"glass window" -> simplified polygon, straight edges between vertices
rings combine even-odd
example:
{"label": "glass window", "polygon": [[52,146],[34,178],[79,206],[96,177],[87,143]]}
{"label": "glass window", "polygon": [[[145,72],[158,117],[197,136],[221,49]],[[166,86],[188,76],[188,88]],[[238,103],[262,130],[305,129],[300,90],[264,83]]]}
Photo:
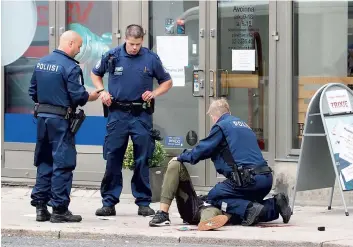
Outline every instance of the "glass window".
{"label": "glass window", "polygon": [[264,0],[255,2],[243,1],[218,1],[218,10],[217,69],[218,81],[221,88],[220,96],[226,97],[230,105],[232,114],[244,120],[256,133],[261,150],[268,151],[268,76],[269,46],[268,42],[269,38],[269,1]]}
{"label": "glass window", "polygon": [[[66,22],[68,30],[73,30],[82,36],[83,43],[79,54],[75,57],[80,63],[81,68],[83,72],[85,87],[88,92],[95,90],[90,77],[90,73],[92,69],[100,60],[102,55],[111,48],[113,47],[112,42],[112,1],[67,1],[66,6]],[[85,106],[85,115],[102,116],[102,105],[100,99]],[[103,80],[106,89],[108,86],[108,75],[104,75]]]}
{"label": "glass window", "polygon": [[192,96],[193,74],[193,70],[197,70],[199,65],[199,1],[149,1],[149,48],[159,55],[164,66],[171,75],[173,82],[173,86],[168,93],[159,97],[156,101],[156,108],[153,116],[154,128],[158,129],[164,139],[164,144],[169,148],[188,148],[196,144],[194,141],[199,134],[199,102],[198,98]]}
{"label": "glass window", "polygon": [[292,148],[299,149],[301,144],[302,136],[307,108],[311,98],[316,91],[323,85],[330,82],[340,82],[348,85],[353,83],[353,1],[314,1],[310,2],[306,1],[295,1],[293,4],[293,73],[292,96],[293,100],[292,109]]}
{"label": "glass window", "polygon": [[49,1],[35,1],[36,6],[32,9],[37,12],[33,14],[37,15],[37,25],[33,39],[29,46],[21,56],[15,61],[4,67],[5,98],[5,113],[30,113],[33,109],[33,103],[31,99],[28,95],[28,90],[34,67],[38,60],[49,53],[49,30],[48,26],[49,6]]}

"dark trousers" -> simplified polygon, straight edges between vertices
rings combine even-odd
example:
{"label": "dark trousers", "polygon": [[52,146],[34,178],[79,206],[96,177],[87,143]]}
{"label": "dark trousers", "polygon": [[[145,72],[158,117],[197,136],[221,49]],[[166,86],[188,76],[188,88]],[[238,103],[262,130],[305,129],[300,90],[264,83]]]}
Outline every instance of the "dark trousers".
{"label": "dark trousers", "polygon": [[272,186],[273,177],[271,173],[264,175],[256,175],[254,178],[254,183],[245,187],[236,187],[232,180],[228,179],[215,185],[214,189],[211,189],[208,195],[208,200],[210,200],[211,204],[215,206],[232,215],[236,215],[241,219],[243,219],[247,208],[249,204],[253,202],[257,202],[264,205],[266,213],[261,217],[260,221],[265,222],[272,221],[278,219],[279,215],[275,202],[274,198],[264,199],[268,194],[271,190]]}
{"label": "dark trousers", "polygon": [[74,136],[72,134],[69,129],[69,121],[61,118],[55,118],[37,117],[37,139],[34,158],[34,164],[37,168],[36,183],[32,191],[31,197],[32,199],[31,203],[34,207],[39,203],[49,204],[54,208],[60,210],[67,210],[70,202],[70,195],[72,184],[73,171],[76,166],[76,152]]}
{"label": "dark trousers", "polygon": [[113,206],[119,203],[119,199],[121,194],[123,184],[122,169],[125,154],[130,136],[133,143],[134,157],[134,173],[131,181],[132,195],[136,198],[135,203],[142,206],[147,206],[150,204],[152,195],[149,179],[149,163],[154,151],[155,143],[151,135],[152,127],[152,121],[151,116],[144,112],[137,116],[130,114],[132,113],[116,110],[109,113],[103,150],[103,154],[104,158],[107,162],[105,173],[101,185],[101,193],[103,206]]}

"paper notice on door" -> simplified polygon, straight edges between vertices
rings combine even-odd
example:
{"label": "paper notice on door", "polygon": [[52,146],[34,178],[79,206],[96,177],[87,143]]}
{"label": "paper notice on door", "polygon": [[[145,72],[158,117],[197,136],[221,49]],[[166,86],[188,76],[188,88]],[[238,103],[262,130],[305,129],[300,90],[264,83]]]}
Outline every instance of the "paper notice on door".
{"label": "paper notice on door", "polygon": [[168,73],[169,73],[171,77],[173,82],[173,86],[178,87],[186,86],[185,85],[185,71],[184,67],[176,68],[167,68],[167,67],[165,68]]}
{"label": "paper notice on door", "polygon": [[326,96],[329,108],[330,109],[331,113],[336,113],[349,112],[352,110],[347,90],[336,90],[334,91],[330,91],[326,92]]}
{"label": "paper notice on door", "polygon": [[157,49],[157,53],[161,60],[167,72],[169,72],[172,78],[173,82],[173,86],[185,86],[185,66],[188,66],[189,59],[188,58],[188,36],[156,36]]}
{"label": "paper notice on door", "polygon": [[232,71],[255,71],[255,50],[232,50]]}

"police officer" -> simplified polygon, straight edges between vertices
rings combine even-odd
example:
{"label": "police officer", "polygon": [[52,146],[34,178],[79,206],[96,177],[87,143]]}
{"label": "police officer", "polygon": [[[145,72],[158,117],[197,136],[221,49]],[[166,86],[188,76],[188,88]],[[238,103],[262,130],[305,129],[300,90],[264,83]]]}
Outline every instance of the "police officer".
{"label": "police officer", "polygon": [[[269,199],[263,200],[266,195],[271,191],[273,178],[271,171],[263,157],[257,142],[256,135],[246,123],[237,117],[230,115],[229,106],[225,99],[219,99],[212,102],[208,112],[214,124],[208,137],[200,141],[200,143],[190,151],[186,150],[174,159],[182,163],[185,162],[192,164],[196,164],[201,160],[211,158],[218,173],[224,175],[227,179],[213,187],[208,194],[206,201],[222,210],[222,211],[239,219],[240,223],[245,226],[253,225],[259,222],[267,222],[277,219],[281,215],[284,223],[288,223],[291,216],[291,210],[289,206],[288,196],[283,193],[280,193]],[[162,210],[157,212],[152,223],[156,225],[161,223],[168,218],[167,212]]]}
{"label": "police officer", "polygon": [[[152,118],[154,98],[167,92],[172,86],[171,76],[165,70],[159,57],[147,48],[142,47],[144,31],[140,25],[129,25],[126,30],[124,44],[112,49],[106,53],[93,69],[91,75],[92,80],[97,89],[103,89],[102,77],[108,72],[108,90],[101,93],[102,103],[109,107],[108,121],[106,128],[107,132],[103,148],[103,157],[107,161],[106,170],[101,184],[102,208],[97,209],[96,216],[109,216],[116,215],[115,206],[119,201],[122,188],[122,167],[124,156],[130,136],[133,143],[135,166],[131,184],[133,196],[136,198],[135,202],[138,207],[138,215],[148,216],[156,213],[149,206],[152,196],[149,180],[149,163],[154,151],[154,142],[152,128]],[[153,78],[157,79],[159,86],[153,90]]]}
{"label": "police officer", "polygon": [[[37,111],[37,139],[34,157],[34,163],[37,168],[37,172],[36,183],[32,191],[31,198],[32,198],[31,205],[36,207],[36,221],[46,221],[50,220],[52,223],[71,222],[80,222],[83,218],[79,215],[73,215],[68,209],[70,201],[70,194],[72,183],[73,170],[76,168],[76,153],[74,136],[70,129],[70,117],[72,112],[75,112],[77,106],[83,106],[89,101],[97,100],[100,94],[95,91],[89,94],[83,85],[82,71],[74,57],[80,52],[80,48],[82,44],[82,39],[78,34],[72,31],[68,31],[61,34],[59,47],[50,54],[40,59],[36,65],[32,77],[29,90],[29,94],[34,102],[39,104]],[[47,204],[53,207],[53,211],[51,215],[47,209]]]}

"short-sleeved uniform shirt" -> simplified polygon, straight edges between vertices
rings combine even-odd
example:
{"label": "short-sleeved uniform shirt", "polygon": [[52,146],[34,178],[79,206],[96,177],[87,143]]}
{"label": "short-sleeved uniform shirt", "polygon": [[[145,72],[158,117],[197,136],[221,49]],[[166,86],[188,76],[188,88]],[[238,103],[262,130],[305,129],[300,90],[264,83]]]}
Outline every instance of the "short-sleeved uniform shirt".
{"label": "short-sleeved uniform shirt", "polygon": [[[82,71],[77,61],[70,57],[62,51],[56,49],[50,54],[40,59],[36,65],[31,80],[29,90],[29,94],[33,101],[37,103],[65,107],[70,107],[75,108],[78,106],[84,106],[87,102],[89,97],[88,93],[83,85],[83,76]],[[55,115],[42,113],[38,116],[53,117],[60,117]]]}
{"label": "short-sleeved uniform shirt", "polygon": [[[157,79],[158,85],[171,79],[170,75],[164,68],[160,59],[157,54],[146,48],[142,47],[137,55],[129,55],[126,51],[125,44],[114,48],[107,52],[91,71],[98,76],[103,77],[105,73],[109,73],[108,84],[108,90],[115,100],[122,101],[134,101],[141,100],[142,94],[146,91],[153,91],[153,78]],[[113,57],[112,69],[109,68],[108,58],[109,54]]]}

